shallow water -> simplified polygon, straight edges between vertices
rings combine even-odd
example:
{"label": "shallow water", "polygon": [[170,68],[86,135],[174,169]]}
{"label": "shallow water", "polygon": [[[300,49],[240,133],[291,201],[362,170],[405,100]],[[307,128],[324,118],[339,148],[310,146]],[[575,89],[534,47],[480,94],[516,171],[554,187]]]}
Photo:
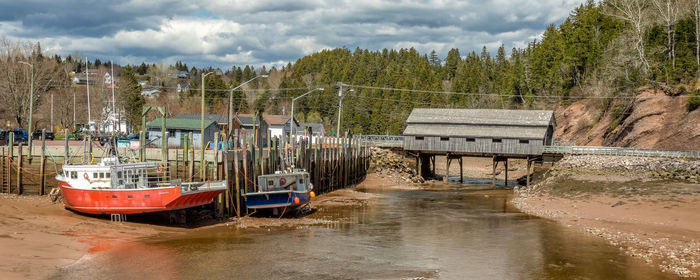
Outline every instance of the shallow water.
{"label": "shallow water", "polygon": [[601,240],[554,222],[522,214],[507,204],[509,191],[473,192],[473,188],[456,187],[445,191],[384,191],[378,203],[362,207],[322,209],[310,217],[337,221],[326,225],[264,229],[236,229],[224,227],[195,231],[189,234],[172,238],[161,237],[94,255],[58,272],[50,278],[57,279],[327,279],[399,279],[419,277],[447,279],[670,279],[674,278],[621,253]]}

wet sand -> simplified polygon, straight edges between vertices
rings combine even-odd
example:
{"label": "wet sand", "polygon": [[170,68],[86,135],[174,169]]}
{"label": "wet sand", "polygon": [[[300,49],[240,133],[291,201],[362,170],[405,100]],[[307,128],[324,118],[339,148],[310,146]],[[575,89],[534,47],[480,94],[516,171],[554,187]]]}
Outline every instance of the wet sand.
{"label": "wet sand", "polygon": [[521,211],[538,216],[555,220],[567,226],[577,228],[602,238],[628,255],[640,258],[648,264],[656,267],[662,271],[670,272],[685,277],[697,277],[700,273],[700,214],[700,192],[698,185],[681,182],[653,181],[639,181],[637,177],[611,176],[609,181],[602,175],[595,180],[589,175],[578,176],[556,177],[548,182],[546,181],[532,190],[522,190],[512,201]]}
{"label": "wet sand", "polygon": [[33,279],[42,278],[59,268],[72,264],[91,253],[107,250],[120,244],[131,242],[143,237],[151,236],[165,232],[175,232],[179,229],[131,223],[113,223],[108,220],[80,215],[64,209],[60,203],[53,204],[48,197],[30,196],[23,196],[0,194],[0,262],[0,279]]}
{"label": "wet sand", "polygon": [[[148,238],[184,234],[219,227],[255,228],[298,227],[334,223],[339,221],[323,218],[323,210],[334,207],[357,207],[369,204],[381,195],[360,192],[354,189],[342,189],[326,194],[317,196],[310,205],[316,211],[310,215],[295,218],[259,217],[246,217],[192,229],[129,222],[114,223],[106,219],[78,214],[64,209],[60,203],[52,203],[49,198],[30,195],[23,196],[0,194],[0,260],[0,279],[38,279],[46,277],[60,268],[71,265],[85,258],[90,258],[91,254],[100,252]],[[364,182],[358,185],[358,188],[377,185],[390,185],[371,173]]]}

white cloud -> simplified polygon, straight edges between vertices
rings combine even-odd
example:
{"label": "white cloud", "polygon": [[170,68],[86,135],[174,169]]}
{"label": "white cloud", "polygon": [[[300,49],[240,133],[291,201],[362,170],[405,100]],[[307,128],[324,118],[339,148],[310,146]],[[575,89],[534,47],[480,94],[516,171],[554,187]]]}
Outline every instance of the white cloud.
{"label": "white cloud", "polygon": [[[435,49],[442,58],[452,48],[459,48],[463,55],[473,50],[480,52],[484,44],[493,52],[503,43],[508,51],[513,47],[522,47],[535,38],[539,38],[547,25],[560,22],[584,0],[557,0],[535,1],[519,0],[469,1],[447,0],[421,1],[386,1],[368,0],[327,2],[318,0],[284,1],[274,0],[253,1],[237,0],[229,1],[207,0],[196,2],[173,0],[132,0],[111,5],[105,4],[94,9],[76,10],[74,4],[59,5],[49,0],[32,0],[26,5],[12,5],[0,4],[0,21],[0,34],[12,39],[40,41],[45,50],[65,55],[78,51],[103,59],[114,57],[118,63],[132,63],[181,60],[189,65],[205,66],[210,65],[229,68],[231,64],[280,65],[320,50],[344,46],[353,49],[357,47],[373,50],[385,48],[415,48],[423,54]],[[95,12],[104,15],[95,21]],[[55,16],[50,17],[40,16],[48,13]]]}

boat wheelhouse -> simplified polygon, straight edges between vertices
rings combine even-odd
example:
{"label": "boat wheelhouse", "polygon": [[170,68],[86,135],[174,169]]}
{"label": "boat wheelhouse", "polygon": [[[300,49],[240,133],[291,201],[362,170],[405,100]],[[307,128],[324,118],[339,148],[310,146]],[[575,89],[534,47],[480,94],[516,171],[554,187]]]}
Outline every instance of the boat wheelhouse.
{"label": "boat wheelhouse", "polygon": [[307,204],[315,195],[313,191],[313,186],[310,181],[310,176],[308,172],[300,169],[295,169],[289,172],[279,171],[273,174],[262,175],[258,176],[258,190],[254,192],[248,192],[244,194],[245,202],[247,207],[252,209],[281,208],[288,207],[295,208]]}
{"label": "boat wheelhouse", "polygon": [[214,197],[226,190],[226,181],[191,182],[185,183],[178,180],[169,180],[168,164],[153,162],[120,163],[117,157],[104,158],[99,164],[88,164],[64,165],[62,172],[55,176],[62,193],[64,206],[75,211],[93,214],[132,214],[182,209],[211,203]]}

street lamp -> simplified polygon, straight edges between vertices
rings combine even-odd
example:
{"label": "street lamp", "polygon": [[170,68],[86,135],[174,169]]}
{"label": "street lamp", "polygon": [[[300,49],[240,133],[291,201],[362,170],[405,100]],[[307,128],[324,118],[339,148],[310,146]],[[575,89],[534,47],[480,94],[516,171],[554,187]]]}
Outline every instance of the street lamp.
{"label": "street lamp", "polygon": [[259,75],[235,87],[231,88],[229,100],[228,122],[229,131],[228,132],[228,137],[230,138],[232,131],[232,122],[233,102],[233,91],[258,78],[266,78],[269,76],[266,74],[262,74],[264,75]]}
{"label": "street lamp", "polygon": [[323,88],[315,88],[303,94],[292,99],[291,107],[290,120],[291,120],[290,125],[290,133],[289,140],[291,148],[291,158],[292,158],[291,163],[292,169],[294,166],[294,151],[295,143],[293,143],[292,138],[294,134],[294,103],[296,100],[301,98],[317,90],[322,91],[325,89]]}
{"label": "street lamp", "polygon": [[201,168],[200,173],[203,181],[205,181],[204,175],[205,161],[204,162],[205,152],[204,124],[205,100],[205,77],[215,72],[212,71],[205,74],[202,74],[201,79],[201,128],[200,132],[201,148]]}
{"label": "street lamp", "polygon": [[33,104],[33,96],[34,72],[33,65],[27,62],[21,61],[18,62],[21,64],[28,65],[30,68],[32,73],[31,75],[30,96],[29,120],[28,135],[29,148],[29,152],[28,156],[31,161],[32,152],[33,136],[32,126]]}
{"label": "street lamp", "polygon": [[[336,137],[339,137],[340,133],[341,116],[342,108],[342,101],[343,95],[342,97],[343,90],[343,86],[346,85],[341,82],[338,83],[339,87],[339,91],[338,94],[339,98],[339,102],[338,119],[337,124]],[[350,89],[349,92],[354,92],[354,89]]]}

